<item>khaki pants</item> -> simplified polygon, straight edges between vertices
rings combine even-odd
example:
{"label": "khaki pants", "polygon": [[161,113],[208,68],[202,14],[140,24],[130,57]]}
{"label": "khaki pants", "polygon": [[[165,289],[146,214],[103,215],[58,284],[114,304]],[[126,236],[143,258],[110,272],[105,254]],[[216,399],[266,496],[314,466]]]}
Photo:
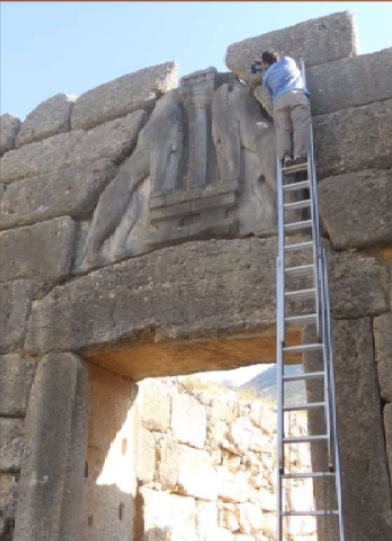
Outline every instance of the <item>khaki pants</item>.
{"label": "khaki pants", "polygon": [[[309,125],[311,116],[310,107],[310,101],[301,90],[294,90],[284,94],[277,99],[274,105],[274,117],[276,129],[276,136],[277,152],[279,159],[283,159],[286,154],[292,157],[307,157],[309,144]],[[292,137],[294,145],[294,153],[292,150]]]}

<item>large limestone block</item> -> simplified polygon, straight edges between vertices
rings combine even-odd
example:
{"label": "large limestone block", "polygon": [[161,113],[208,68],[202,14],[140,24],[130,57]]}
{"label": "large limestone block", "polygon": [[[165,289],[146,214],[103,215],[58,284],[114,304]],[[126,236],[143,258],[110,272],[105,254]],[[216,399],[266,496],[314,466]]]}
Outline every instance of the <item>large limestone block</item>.
{"label": "large limestone block", "polygon": [[59,134],[39,142],[30,144],[8,153],[1,160],[1,179],[5,184],[28,177],[36,177],[66,167],[80,166],[86,162],[90,162],[104,158],[108,158],[118,162],[130,154],[134,146],[139,132],[147,116],[144,111],[136,111],[123,118],[108,122],[87,132],[82,130]]}
{"label": "large limestone block", "polygon": [[161,95],[177,86],[177,66],[175,62],[167,62],[156,66],[145,68],[118,78],[88,91],[80,96],[72,108],[71,119],[71,129],[89,129],[97,125],[126,115],[139,109],[150,111],[156,101]]}
{"label": "large limestone block", "polygon": [[5,473],[1,473],[0,476],[0,539],[7,539],[6,534],[9,535],[11,528],[11,524],[13,524],[15,519],[16,493],[17,489],[17,482],[15,477],[13,474]]}
{"label": "large limestone block", "polygon": [[333,246],[338,249],[355,248],[362,248],[379,244],[392,243],[392,171],[369,170],[325,179],[319,184],[319,200],[321,216]]}
{"label": "large limestone block", "polygon": [[376,358],[378,378],[380,389],[382,399],[387,402],[392,402],[392,313],[386,313],[374,319],[374,334]]}
{"label": "large limestone block", "polygon": [[16,138],[15,145],[16,148],[29,143],[42,140],[57,134],[70,131],[70,119],[72,103],[76,100],[75,96],[60,93],[46,100],[29,113],[23,122]]}
{"label": "large limestone block", "polygon": [[313,121],[315,154],[318,178],[320,179],[331,176],[336,176],[341,174],[375,168],[382,169],[388,169],[392,167],[392,98],[358,107],[353,107],[332,113],[316,116]]}
{"label": "large limestone block", "polygon": [[231,473],[224,467],[220,466],[216,468],[217,473],[218,493],[218,497],[224,501],[240,503],[249,501],[251,488],[249,482],[249,476],[244,472]]}
{"label": "large limestone block", "polygon": [[[381,400],[377,380],[372,324],[370,317],[354,320],[345,320],[335,321],[333,326],[336,402],[342,476],[342,483],[346,536],[347,541],[368,541],[378,539],[388,539],[392,537],[392,524],[391,495],[387,467],[382,418]],[[314,354],[305,354],[306,370],[314,370],[318,364]],[[308,401],[317,401],[320,396],[319,384],[308,389]],[[319,449],[315,449],[312,459],[313,468],[321,468]],[[318,500],[318,508],[323,508],[322,498],[326,492],[324,487],[319,487]],[[319,419],[311,417],[314,433],[320,433]],[[325,541],[320,531],[320,541]]]}
{"label": "large limestone block", "polygon": [[248,83],[252,82],[250,67],[252,60],[260,57],[262,50],[274,50],[280,53],[292,56],[298,61],[301,57],[305,60],[307,66],[312,66],[356,55],[356,42],[355,21],[353,15],[348,12],[341,12],[310,20],[279,30],[274,31],[230,45],[226,54],[226,65],[235,75]]}
{"label": "large limestone block", "polygon": [[163,438],[159,440],[158,453],[159,458],[158,465],[158,480],[163,490],[171,490],[177,485],[178,467],[178,443],[176,439],[172,438]]}
{"label": "large limestone block", "polygon": [[16,417],[24,416],[28,397],[34,376],[36,366],[35,362],[28,361],[18,354],[11,354],[6,356],[0,356],[0,415]]}
{"label": "large limestone block", "polygon": [[[66,348],[76,351],[83,348],[85,355],[98,353],[103,346],[116,343],[120,336],[131,343],[144,333],[147,340],[153,339],[154,343],[200,336],[207,337],[227,333],[250,330],[263,326],[275,324],[275,239],[264,240],[253,239],[247,240],[194,242],[167,248],[100,270],[67,284],[45,299],[32,316],[27,348],[33,351]],[[122,362],[124,371],[129,366],[139,377],[162,375],[158,354],[148,360],[129,352]],[[180,350],[178,355],[167,360],[173,374],[190,373],[184,370],[184,353]],[[209,355],[210,369],[214,366],[214,355]],[[110,362],[108,350],[104,357]],[[66,318],[63,314],[72,314],[72,318]],[[232,345],[225,355],[230,355]]]}
{"label": "large limestone block", "polygon": [[387,457],[388,463],[391,482],[392,485],[392,403],[388,403],[384,408],[384,426],[386,446]]}
{"label": "large limestone block", "polygon": [[[268,342],[261,333],[275,328],[276,264],[276,239],[253,239],[195,242],[163,249],[98,271],[57,288],[35,307],[30,321],[26,345],[31,352],[62,350],[83,351],[83,355],[109,368],[116,362],[116,369],[137,379],[148,377],[195,372],[199,369],[212,369],[249,364],[249,359],[260,363],[260,351]],[[332,306],[335,317],[357,317],[362,314],[379,314],[389,310],[389,279],[387,269],[372,256],[359,254],[342,254],[331,251],[331,288]],[[216,348],[210,351],[203,343],[197,364],[194,357],[198,339],[216,340]],[[232,339],[224,343],[218,338],[227,337],[234,338],[239,335],[254,338],[251,343],[239,340],[234,348]],[[288,266],[301,265],[301,253],[287,260]],[[193,346],[192,355],[184,348]],[[253,352],[252,343],[258,347]]]}
{"label": "large limestone block", "polygon": [[2,256],[1,275],[1,281],[6,282],[21,279],[30,279],[32,286],[35,295],[42,295],[64,279],[69,273],[73,252],[76,233],[76,224],[70,217],[64,217],[30,226],[21,227],[14,230],[0,232],[0,251]]}
{"label": "large limestone block", "polygon": [[193,447],[203,448],[206,440],[206,409],[192,396],[184,393],[182,394],[177,394],[173,396],[172,418],[172,425],[173,435],[182,443],[188,444]]}
{"label": "large limestone block", "polygon": [[116,173],[116,166],[108,158],[76,166],[63,168],[41,176],[29,178],[9,185],[0,203],[0,229],[8,229],[39,222],[61,216],[68,215],[77,220],[85,219],[91,214],[97,202],[99,196]]}
{"label": "large limestone block", "polygon": [[386,99],[392,98],[392,47],[381,51],[352,58],[347,58],[311,67],[306,72],[307,86],[311,94],[312,113],[316,115],[328,113],[348,108],[359,106]]}
{"label": "large limestone block", "polygon": [[85,366],[78,357],[70,353],[49,355],[43,358],[38,367],[26,417],[26,446],[20,478],[16,526],[14,541],[72,541],[78,537],[79,516],[82,502],[85,462],[87,422],[87,379]]}
{"label": "large limestone block", "polygon": [[139,444],[138,449],[138,457],[137,477],[140,483],[148,483],[154,480],[156,462],[155,458],[156,454],[154,436],[148,430],[141,428],[141,429],[138,435]]}
{"label": "large limestone block", "polygon": [[31,283],[25,280],[19,280],[0,285],[0,352],[4,352],[10,349],[19,348],[23,347],[26,331],[26,324],[31,308],[31,296],[32,288]]}
{"label": "large limestone block", "polygon": [[25,441],[25,433],[22,419],[4,418],[0,418],[0,472],[14,472],[20,469]]}
{"label": "large limestone block", "polygon": [[215,501],[217,498],[217,489],[218,489],[216,472],[212,464],[212,460],[210,455],[207,451],[199,449],[194,449],[183,445],[179,445],[178,450],[178,472],[177,483],[180,491],[186,495],[205,500],[210,500]]}
{"label": "large limestone block", "polygon": [[390,286],[390,279],[387,267],[375,258],[362,252],[357,253],[337,252],[329,250],[329,277],[331,293],[331,311],[332,317],[343,319],[377,315],[390,310],[389,290]]}
{"label": "large limestone block", "polygon": [[0,116],[0,156],[6,152],[15,148],[15,140],[21,125],[21,120],[13,115],[7,113]]}
{"label": "large limestone block", "polygon": [[200,539],[207,541],[213,541],[214,538],[217,539],[217,536],[214,535],[218,526],[218,513],[217,506],[215,502],[208,502],[198,500],[200,501],[196,501],[196,525],[197,533]]}
{"label": "large limestone block", "polygon": [[137,403],[139,406],[139,412],[142,424],[146,428],[153,431],[166,432],[170,425],[171,405],[171,396],[168,387],[162,382],[151,378],[143,381],[139,387],[139,395],[137,399]]}
{"label": "large limestone block", "polygon": [[241,532],[249,535],[254,534],[260,531],[263,523],[262,518],[263,512],[259,505],[253,503],[247,502],[240,504],[239,508],[240,512],[240,524]]}
{"label": "large limestone block", "polygon": [[194,498],[182,496],[152,490],[143,487],[140,492],[142,500],[143,508],[144,535],[140,537],[145,541],[196,541],[195,528],[195,520],[196,510]]}

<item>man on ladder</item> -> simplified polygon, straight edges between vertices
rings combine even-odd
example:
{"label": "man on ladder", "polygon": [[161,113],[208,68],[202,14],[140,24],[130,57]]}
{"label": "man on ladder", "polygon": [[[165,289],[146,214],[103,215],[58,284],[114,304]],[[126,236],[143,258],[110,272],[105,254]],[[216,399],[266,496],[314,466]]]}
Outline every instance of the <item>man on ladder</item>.
{"label": "man on ladder", "polygon": [[287,56],[280,58],[276,52],[264,51],[260,59],[254,60],[251,66],[252,73],[262,72],[262,81],[267,91],[268,95],[273,101],[276,132],[277,154],[284,168],[306,163],[309,146],[309,125],[311,117],[310,104],[310,95],[304,84],[301,72],[292,58]]}

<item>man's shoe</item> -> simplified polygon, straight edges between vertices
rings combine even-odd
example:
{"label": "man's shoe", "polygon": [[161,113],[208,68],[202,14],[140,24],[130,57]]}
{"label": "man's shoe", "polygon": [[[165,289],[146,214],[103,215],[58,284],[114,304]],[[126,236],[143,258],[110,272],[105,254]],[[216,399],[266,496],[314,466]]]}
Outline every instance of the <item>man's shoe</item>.
{"label": "man's shoe", "polygon": [[294,161],[290,156],[286,155],[283,160],[283,168],[287,168],[292,166],[294,165]]}
{"label": "man's shoe", "polygon": [[307,163],[307,158],[303,157],[298,157],[298,156],[293,159],[295,160],[292,160],[293,164],[291,165],[299,165]]}

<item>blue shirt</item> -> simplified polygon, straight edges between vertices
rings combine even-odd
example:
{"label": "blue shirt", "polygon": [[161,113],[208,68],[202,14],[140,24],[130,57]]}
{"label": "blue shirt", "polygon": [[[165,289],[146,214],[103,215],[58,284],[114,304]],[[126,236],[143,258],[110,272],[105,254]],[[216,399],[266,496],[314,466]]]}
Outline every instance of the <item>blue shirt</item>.
{"label": "blue shirt", "polygon": [[276,62],[270,65],[262,74],[262,82],[266,87],[268,95],[275,102],[278,97],[286,93],[295,89],[299,89],[303,91],[306,96],[310,98],[310,94],[303,83],[302,75],[295,62],[291,57],[282,57]]}

